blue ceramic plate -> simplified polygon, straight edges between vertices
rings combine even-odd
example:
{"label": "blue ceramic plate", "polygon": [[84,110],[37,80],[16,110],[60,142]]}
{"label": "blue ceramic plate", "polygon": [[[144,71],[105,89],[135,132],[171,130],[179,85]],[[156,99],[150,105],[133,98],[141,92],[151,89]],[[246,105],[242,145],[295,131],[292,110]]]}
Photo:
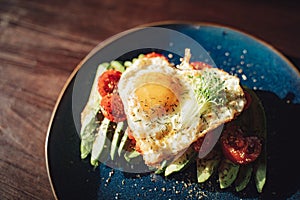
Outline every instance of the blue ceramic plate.
{"label": "blue ceramic plate", "polygon": [[[164,24],[150,25],[151,28],[141,27],[121,33],[105,41],[95,48],[80,64],[72,74],[65,86],[58,100],[50,122],[46,143],[46,156],[48,173],[54,194],[58,199],[245,199],[300,199],[299,174],[299,133],[297,125],[300,105],[300,77],[298,69],[289,62],[284,56],[269,45],[249,35],[227,27],[208,24]],[[255,184],[252,180],[245,190],[239,193],[235,192],[233,188],[223,190],[219,189],[216,175],[204,184],[196,183],[195,167],[191,166],[181,173],[175,174],[167,178],[149,173],[143,174],[127,173],[102,165],[95,169],[90,165],[89,160],[80,160],[80,139],[78,135],[80,113],[86,103],[96,70],[98,64],[115,59],[130,60],[139,54],[155,50],[164,53],[174,53],[174,63],[182,55],[185,47],[192,48],[193,59],[205,61],[239,77],[242,84],[252,88],[261,99],[266,112],[268,134],[266,143],[268,168],[267,173],[267,181],[262,194],[258,193],[255,188]],[[159,33],[160,30],[168,31],[168,35]]]}

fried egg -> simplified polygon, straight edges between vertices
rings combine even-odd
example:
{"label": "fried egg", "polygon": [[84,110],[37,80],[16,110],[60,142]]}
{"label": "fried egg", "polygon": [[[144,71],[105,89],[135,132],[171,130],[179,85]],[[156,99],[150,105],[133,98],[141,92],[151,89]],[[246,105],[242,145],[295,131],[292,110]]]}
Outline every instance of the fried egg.
{"label": "fried egg", "polygon": [[[169,63],[167,59],[163,57],[145,57],[137,59],[122,75],[118,85],[118,89],[124,108],[127,118],[128,125],[136,142],[136,147],[141,153],[146,165],[154,167],[159,167],[164,160],[171,160],[179,156],[195,141],[199,138],[204,136],[207,132],[230,120],[243,109],[245,102],[243,91],[239,84],[239,79],[221,70],[214,68],[202,70],[193,70],[189,63],[190,52],[188,50],[181,65],[175,66]],[[205,82],[206,74],[210,73],[216,77],[222,86],[218,88],[220,91],[213,95],[219,96],[211,101],[206,102],[205,89],[211,86]],[[210,82],[217,81],[209,79]]]}

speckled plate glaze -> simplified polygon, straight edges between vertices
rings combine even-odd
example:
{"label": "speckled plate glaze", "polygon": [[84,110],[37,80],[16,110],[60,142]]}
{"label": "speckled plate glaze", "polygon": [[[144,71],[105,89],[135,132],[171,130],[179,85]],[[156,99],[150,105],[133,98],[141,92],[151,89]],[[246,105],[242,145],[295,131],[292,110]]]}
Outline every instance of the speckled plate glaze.
{"label": "speckled plate glaze", "polygon": [[[162,27],[178,31],[189,36],[201,44],[204,49],[208,51],[216,66],[240,77],[241,83],[253,89],[261,99],[265,109],[267,117],[268,138],[266,142],[268,157],[267,181],[262,195],[256,192],[255,185],[252,180],[246,189],[237,194],[232,187],[224,190],[219,189],[216,175],[204,184],[196,183],[195,167],[192,165],[184,171],[166,178],[161,176],[148,173],[144,174],[134,174],[122,172],[103,165],[95,169],[89,164],[89,160],[81,160],[79,151],[80,141],[74,120],[73,90],[76,76],[80,68],[93,68],[87,75],[89,78],[86,84],[86,88],[83,92],[83,99],[77,111],[81,110],[86,101],[97,65],[102,62],[99,57],[99,53],[106,53],[109,46],[116,42],[117,38],[122,38],[134,33],[135,29],[124,32],[103,42],[88,55],[73,72],[65,86],[58,100],[51,119],[46,140],[46,156],[48,175],[56,199],[173,199],[300,199],[299,168],[299,133],[297,123],[299,118],[300,98],[300,77],[298,69],[294,66],[280,53],[269,45],[249,35],[231,28],[217,25],[197,23],[161,23],[148,26]],[[141,52],[137,51],[133,53],[136,55]]]}

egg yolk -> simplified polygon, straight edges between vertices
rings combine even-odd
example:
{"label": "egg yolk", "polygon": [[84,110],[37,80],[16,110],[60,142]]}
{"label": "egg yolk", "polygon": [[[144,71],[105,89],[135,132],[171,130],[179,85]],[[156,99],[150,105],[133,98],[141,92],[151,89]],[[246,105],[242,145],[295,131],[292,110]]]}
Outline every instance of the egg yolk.
{"label": "egg yolk", "polygon": [[178,108],[179,103],[178,99],[174,93],[168,88],[162,85],[150,83],[142,86],[136,89],[135,94],[137,98],[139,104],[142,110],[151,118],[156,117],[160,117],[166,114],[169,114],[176,111]]}

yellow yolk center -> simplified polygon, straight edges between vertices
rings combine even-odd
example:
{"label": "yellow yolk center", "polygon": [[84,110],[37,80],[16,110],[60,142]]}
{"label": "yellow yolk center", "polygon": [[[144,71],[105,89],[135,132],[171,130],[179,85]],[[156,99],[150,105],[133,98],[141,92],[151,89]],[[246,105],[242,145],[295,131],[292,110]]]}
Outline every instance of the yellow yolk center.
{"label": "yellow yolk center", "polygon": [[150,83],[142,86],[136,89],[135,93],[137,97],[138,101],[139,104],[142,110],[151,118],[156,117],[160,117],[166,114],[173,112],[178,108],[179,102],[175,94],[168,88],[164,86],[157,84]]}

